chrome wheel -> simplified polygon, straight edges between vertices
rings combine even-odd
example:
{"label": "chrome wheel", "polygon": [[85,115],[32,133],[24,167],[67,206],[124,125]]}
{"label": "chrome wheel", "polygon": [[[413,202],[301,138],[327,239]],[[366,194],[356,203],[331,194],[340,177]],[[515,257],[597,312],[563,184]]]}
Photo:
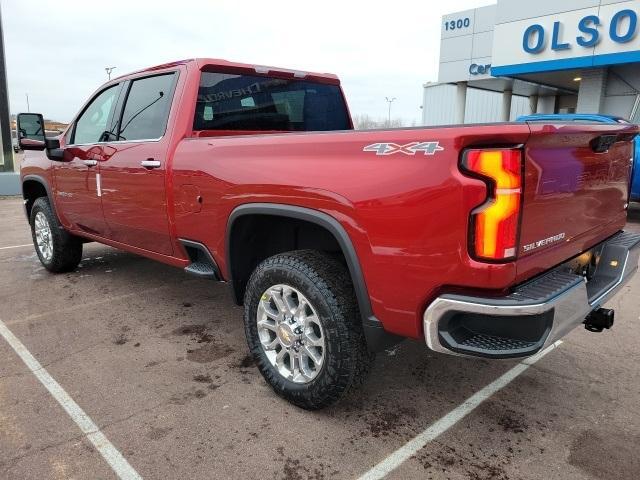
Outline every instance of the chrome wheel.
{"label": "chrome wheel", "polygon": [[268,288],[261,297],[257,311],[257,326],[260,342],[270,362],[282,376],[291,381],[303,384],[312,381],[320,372],[325,360],[325,339],[322,326],[314,308],[304,295],[295,288],[280,284]]}
{"label": "chrome wheel", "polygon": [[50,225],[44,213],[40,211],[36,215],[34,221],[34,227],[37,246],[40,253],[44,260],[49,263],[53,256],[53,240]]}

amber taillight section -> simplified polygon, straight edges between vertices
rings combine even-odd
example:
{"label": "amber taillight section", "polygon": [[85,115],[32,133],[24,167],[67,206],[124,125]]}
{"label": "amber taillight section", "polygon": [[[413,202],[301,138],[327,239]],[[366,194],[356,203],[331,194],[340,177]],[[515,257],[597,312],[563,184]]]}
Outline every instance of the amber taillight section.
{"label": "amber taillight section", "polygon": [[481,260],[498,261],[507,261],[515,258],[517,251],[518,233],[521,209],[522,179],[522,155],[520,150],[514,149],[475,149],[466,151],[463,160],[463,168],[487,181],[489,187],[487,201],[472,212],[470,221],[471,245],[475,257]]}

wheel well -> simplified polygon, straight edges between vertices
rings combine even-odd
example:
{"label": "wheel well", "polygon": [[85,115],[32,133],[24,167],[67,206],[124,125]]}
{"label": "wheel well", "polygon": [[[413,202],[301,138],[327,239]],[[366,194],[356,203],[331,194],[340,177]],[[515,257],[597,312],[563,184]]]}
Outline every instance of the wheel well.
{"label": "wheel well", "polygon": [[309,249],[316,250],[332,254],[346,265],[346,260],[339,243],[332,233],[327,229],[310,221],[276,215],[248,214],[238,218],[233,222],[228,241],[229,250],[228,267],[233,284],[232,286],[236,302],[242,304],[247,283],[251,274],[258,264],[267,258],[276,254],[294,250]]}
{"label": "wheel well", "polygon": [[26,202],[25,204],[27,216],[30,217],[31,211],[33,204],[37,198],[43,197],[47,197],[47,191],[45,187],[42,183],[35,180],[26,180],[23,184],[22,188],[23,190],[23,197]]}

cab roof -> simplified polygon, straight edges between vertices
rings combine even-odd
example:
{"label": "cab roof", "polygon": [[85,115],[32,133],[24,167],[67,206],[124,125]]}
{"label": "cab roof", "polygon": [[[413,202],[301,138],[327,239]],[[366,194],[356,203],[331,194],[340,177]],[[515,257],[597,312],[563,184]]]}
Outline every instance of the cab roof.
{"label": "cab roof", "polygon": [[270,75],[279,77],[292,78],[336,85],[340,85],[340,80],[336,75],[329,73],[321,73],[253,64],[248,64],[228,61],[223,59],[205,58],[195,58],[175,61],[154,66],[120,76],[118,79],[132,75],[147,72],[151,72],[188,64],[194,63],[199,70],[221,70],[230,73],[249,74]]}

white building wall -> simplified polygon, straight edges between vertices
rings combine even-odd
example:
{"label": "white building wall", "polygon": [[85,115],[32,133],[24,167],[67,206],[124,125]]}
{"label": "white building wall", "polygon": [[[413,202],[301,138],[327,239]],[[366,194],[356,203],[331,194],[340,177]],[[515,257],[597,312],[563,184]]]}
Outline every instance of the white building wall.
{"label": "white building wall", "polygon": [[536,112],[531,112],[530,103],[529,97],[519,96],[514,95],[512,98],[511,111],[510,118],[512,122],[518,117],[524,115],[528,115]]}
{"label": "white building wall", "polygon": [[538,107],[536,113],[547,114],[552,114],[555,112],[555,108],[556,96],[547,96],[545,97],[539,97],[538,102]]}
{"label": "white building wall", "polygon": [[427,126],[440,125],[446,125],[455,123],[455,111],[456,85],[450,84],[433,84],[424,86],[423,103],[423,125]]}
{"label": "white building wall", "polygon": [[[425,86],[423,101],[423,125],[430,126],[455,124],[455,110],[456,84],[433,84]],[[469,88],[467,92],[465,120],[465,124],[480,123],[500,122],[502,103],[502,93]],[[510,117],[513,122],[518,116],[531,113],[530,109],[529,98],[513,95],[512,100]]]}
{"label": "white building wall", "polygon": [[501,104],[502,95],[498,93],[469,88],[467,96],[465,123],[487,123],[499,121],[501,113]]}
{"label": "white building wall", "polygon": [[[455,13],[443,17],[441,36],[440,63],[438,81],[442,83],[476,80],[491,78],[490,71],[486,66],[490,65],[493,45],[493,30],[495,22],[496,4]],[[470,68],[473,63],[482,67],[480,73],[476,68],[472,74]]]}
{"label": "white building wall", "polygon": [[581,75],[582,79],[580,83],[578,101],[576,111],[578,113],[591,114],[601,112],[604,101],[604,97],[606,89],[607,79],[607,68],[598,68],[596,69],[587,69],[582,71]]}
{"label": "white building wall", "polygon": [[606,114],[619,116],[636,121],[640,120],[638,111],[634,112],[633,109],[636,104],[636,99],[640,93],[640,64],[630,64],[610,67],[608,72],[604,98],[602,104],[602,112]]}

